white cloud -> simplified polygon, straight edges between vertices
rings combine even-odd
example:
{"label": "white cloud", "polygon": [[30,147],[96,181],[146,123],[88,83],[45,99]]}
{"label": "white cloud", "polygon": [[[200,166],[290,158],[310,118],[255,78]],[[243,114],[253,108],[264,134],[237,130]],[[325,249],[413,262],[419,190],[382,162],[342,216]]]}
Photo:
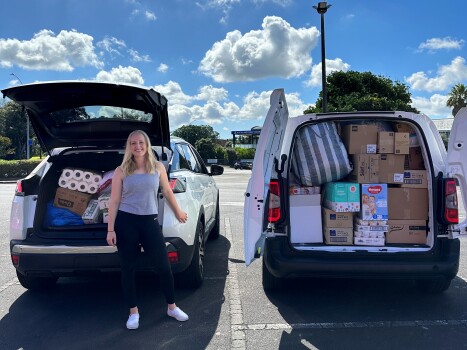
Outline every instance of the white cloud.
{"label": "white cloud", "polygon": [[[304,83],[305,85],[311,87],[322,87],[322,64],[321,62],[318,64],[313,66],[311,72],[310,79]],[[346,72],[350,69],[350,64],[344,62],[339,58],[335,58],[337,59],[331,60],[326,59],[326,76],[333,72],[337,71],[341,71]]]}
{"label": "white cloud", "polygon": [[312,60],[309,52],[316,46],[319,33],[315,27],[294,29],[288,22],[279,17],[269,16],[264,18],[262,25],[262,30],[251,31],[243,35],[237,30],[227,33],[226,39],[215,43],[202,60],[198,68],[200,72],[218,82],[249,81],[268,77],[277,76],[288,78],[300,76],[311,68]]}
{"label": "white cloud", "polygon": [[139,52],[133,49],[129,49],[128,52],[130,54],[130,58],[132,62],[151,62],[149,55],[140,55]]}
{"label": "white cloud", "polygon": [[109,54],[110,54],[111,58],[115,58],[116,55],[121,56],[122,56],[121,51],[119,50],[127,48],[125,42],[114,37],[110,37],[106,36],[103,40],[96,43],[96,46],[100,48]]}
{"label": "white cloud", "polygon": [[447,50],[454,49],[458,50],[461,49],[465,41],[463,40],[459,40],[453,39],[449,37],[444,37],[446,38],[432,38],[420,44],[418,48],[420,51],[427,50],[431,51],[445,49]]}
{"label": "white cloud", "polygon": [[100,71],[96,76],[96,80],[101,81],[114,82],[119,83],[119,82],[135,84],[142,85],[144,84],[144,80],[142,77],[141,71],[138,69],[130,66],[126,67],[119,66],[115,68],[112,68],[110,72],[106,71]]}
{"label": "white cloud", "polygon": [[93,37],[86,34],[80,33],[74,30],[70,31],[62,30],[57,36],[52,31],[44,29],[34,34],[33,38],[27,41],[22,41],[15,39],[0,39],[0,67],[12,67],[16,65],[24,69],[37,70],[73,71],[77,67],[92,66],[98,68],[103,68],[103,63],[98,59],[93,44]]}
{"label": "white cloud", "polygon": [[158,18],[156,16],[153,12],[146,10],[145,13],[145,17],[147,20],[154,21]]}
{"label": "white cloud", "polygon": [[433,94],[429,99],[424,97],[412,97],[412,106],[417,109],[422,113],[434,119],[439,118],[443,118],[452,117],[451,109],[445,105],[448,99],[447,95]]}
{"label": "white cloud", "polygon": [[294,2],[291,0],[251,0],[252,2],[253,3],[257,5],[262,5],[262,4],[271,2],[282,7],[286,7],[292,4]]}
{"label": "white cloud", "polygon": [[159,92],[163,95],[168,99],[169,105],[170,110],[172,110],[172,106],[179,105],[183,105],[190,104],[194,98],[188,95],[183,92],[181,87],[179,83],[170,80],[167,84],[163,85],[158,85],[154,86],[154,89]]}
{"label": "white cloud", "polygon": [[417,72],[405,79],[408,84],[410,84],[412,89],[431,92],[436,91],[444,91],[450,86],[467,79],[467,66],[464,58],[459,56],[458,56],[448,65],[441,66],[437,71],[437,75],[433,78],[429,78],[425,72]]}
{"label": "white cloud", "polygon": [[167,64],[161,63],[157,69],[157,71],[158,71],[162,73],[166,73],[168,69],[169,68]]}
{"label": "white cloud", "polygon": [[211,8],[215,9],[219,9],[222,11],[223,15],[219,21],[219,22],[223,24],[227,24],[229,16],[230,11],[232,8],[234,4],[240,3],[240,0],[206,0],[208,1],[200,2],[196,2],[196,5],[200,7],[201,9],[205,10]]}
{"label": "white cloud", "polygon": [[204,86],[200,88],[200,92],[195,98],[196,100],[213,101],[219,101],[226,100],[228,96],[228,93],[226,89],[222,88],[216,88],[210,85],[208,86]]}

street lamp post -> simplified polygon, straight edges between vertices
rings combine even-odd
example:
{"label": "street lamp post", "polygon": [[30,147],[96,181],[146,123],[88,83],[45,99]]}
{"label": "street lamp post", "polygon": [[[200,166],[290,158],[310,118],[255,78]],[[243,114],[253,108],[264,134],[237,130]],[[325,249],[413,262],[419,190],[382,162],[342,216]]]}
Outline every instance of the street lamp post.
{"label": "street lamp post", "polygon": [[327,112],[327,97],[326,78],[326,74],[325,51],[325,43],[324,20],[324,15],[327,11],[332,5],[330,3],[328,6],[327,2],[319,2],[317,6],[312,7],[317,10],[318,14],[320,14],[321,18],[321,48],[322,70],[322,101],[323,99],[322,106],[323,112]]}
{"label": "street lamp post", "polygon": [[[30,157],[30,142],[29,123],[29,119],[27,113],[25,113],[27,125],[26,130],[26,137],[27,135],[26,144],[26,159],[29,159]],[[14,76],[21,84],[22,86],[23,84],[21,80],[16,74],[12,73],[10,75]],[[23,109],[24,111],[24,108]]]}

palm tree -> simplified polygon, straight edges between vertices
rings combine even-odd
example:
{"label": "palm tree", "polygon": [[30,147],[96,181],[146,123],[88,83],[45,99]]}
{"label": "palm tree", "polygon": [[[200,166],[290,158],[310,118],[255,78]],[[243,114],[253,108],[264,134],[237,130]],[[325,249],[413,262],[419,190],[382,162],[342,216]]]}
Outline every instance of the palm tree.
{"label": "palm tree", "polygon": [[451,90],[448,96],[450,96],[449,97],[446,104],[447,106],[453,108],[452,113],[453,116],[456,116],[457,112],[463,107],[467,107],[467,88],[464,84],[460,83],[454,85]]}

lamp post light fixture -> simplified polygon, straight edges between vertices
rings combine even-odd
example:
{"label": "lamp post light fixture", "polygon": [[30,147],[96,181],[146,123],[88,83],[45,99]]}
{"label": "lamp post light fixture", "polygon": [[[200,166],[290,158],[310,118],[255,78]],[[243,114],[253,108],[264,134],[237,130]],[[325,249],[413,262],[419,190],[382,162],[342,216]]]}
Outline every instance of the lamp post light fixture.
{"label": "lamp post light fixture", "polygon": [[[26,144],[26,159],[29,159],[30,157],[30,142],[29,123],[29,118],[27,114],[28,113],[25,113],[27,125],[26,130],[26,137],[27,135]],[[23,82],[21,80],[16,74],[12,73],[10,75],[14,76],[21,84],[22,86],[23,84]],[[23,110],[24,112],[24,108],[23,106]]]}
{"label": "lamp post light fixture", "polygon": [[321,18],[321,48],[322,70],[322,108],[323,112],[327,112],[327,99],[326,78],[326,74],[325,51],[325,43],[324,20],[324,15],[327,11],[332,5],[330,3],[328,6],[327,2],[319,2],[317,6],[312,7],[317,10],[318,14],[320,14]]}

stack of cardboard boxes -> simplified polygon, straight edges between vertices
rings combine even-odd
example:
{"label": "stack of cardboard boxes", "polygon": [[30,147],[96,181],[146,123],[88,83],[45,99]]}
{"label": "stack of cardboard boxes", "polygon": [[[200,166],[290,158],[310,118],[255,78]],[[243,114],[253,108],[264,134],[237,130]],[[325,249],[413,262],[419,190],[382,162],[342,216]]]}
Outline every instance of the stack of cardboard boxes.
{"label": "stack of cardboard boxes", "polygon": [[[353,165],[353,170],[346,179],[322,185],[323,196],[315,189],[308,189],[305,196],[296,195],[301,191],[290,191],[290,209],[291,239],[292,243],[324,243],[330,245],[357,245],[376,246],[408,244],[426,244],[428,205],[427,173],[425,168],[421,149],[418,144],[416,134],[408,124],[384,125],[374,124],[350,124],[341,126],[341,136]],[[312,235],[305,222],[321,210],[321,220],[319,229],[323,232],[322,237],[315,228]]]}

